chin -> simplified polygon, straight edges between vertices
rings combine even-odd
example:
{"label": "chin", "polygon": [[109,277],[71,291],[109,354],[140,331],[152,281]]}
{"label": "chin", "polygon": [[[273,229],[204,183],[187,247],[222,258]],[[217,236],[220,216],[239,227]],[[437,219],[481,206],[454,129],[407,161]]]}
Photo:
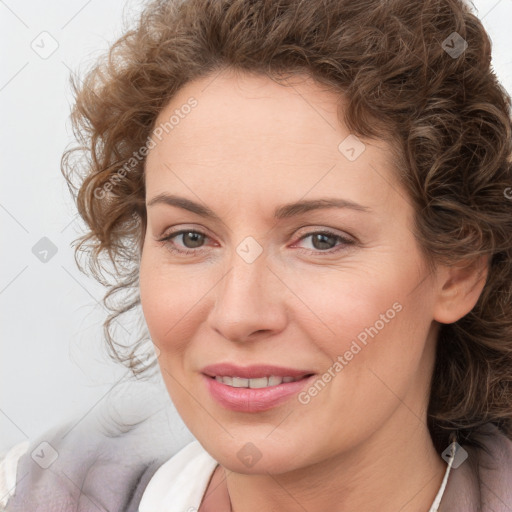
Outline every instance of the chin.
{"label": "chin", "polygon": [[[264,474],[268,473],[275,474],[285,473],[300,468],[304,465],[304,461],[297,460],[297,451],[292,444],[286,445],[282,444],[279,449],[275,444],[263,439],[259,440],[254,436],[254,441],[241,442],[235,436],[235,439],[231,439],[224,445],[208,443],[203,445],[213,458],[214,458],[225,468],[230,471],[243,474]],[[268,431],[264,434],[268,436]]]}

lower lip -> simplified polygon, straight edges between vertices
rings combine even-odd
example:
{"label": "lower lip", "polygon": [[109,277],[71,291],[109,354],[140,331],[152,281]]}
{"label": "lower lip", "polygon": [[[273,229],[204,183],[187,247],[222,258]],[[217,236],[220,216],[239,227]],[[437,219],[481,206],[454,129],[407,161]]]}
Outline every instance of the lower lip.
{"label": "lower lip", "polygon": [[214,378],[203,374],[207,388],[214,399],[218,401],[221,405],[228,409],[240,412],[258,412],[267,410],[277,406],[299,393],[302,389],[314,379],[315,375],[312,375],[294,382],[282,383],[278,385],[264,388],[237,388],[230,386],[218,381]]}

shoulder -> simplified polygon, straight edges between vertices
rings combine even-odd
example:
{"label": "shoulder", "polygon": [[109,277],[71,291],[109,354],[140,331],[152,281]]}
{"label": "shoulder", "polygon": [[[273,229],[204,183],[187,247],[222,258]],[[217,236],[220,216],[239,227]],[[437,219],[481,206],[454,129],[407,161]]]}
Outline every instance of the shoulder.
{"label": "shoulder", "polygon": [[508,437],[495,425],[488,423],[475,438],[481,446],[465,445],[458,448],[455,460],[439,511],[462,512],[507,512],[512,509],[512,440]]}
{"label": "shoulder", "polygon": [[[4,470],[4,485],[8,486],[10,491],[3,504],[7,512],[33,510],[53,512],[68,510],[131,510],[130,503],[138,503],[146,485],[159,467],[194,438],[182,423],[167,395],[164,408],[160,402],[156,411],[129,394],[131,405],[122,402],[103,404],[83,418],[76,418],[55,426],[37,437],[12,448],[2,462]],[[15,484],[11,485],[15,471]]]}
{"label": "shoulder", "polygon": [[479,439],[482,444],[484,449],[478,450],[478,472],[480,488],[484,510],[488,509],[493,511],[508,510],[512,510],[512,440],[494,425],[488,424]]}

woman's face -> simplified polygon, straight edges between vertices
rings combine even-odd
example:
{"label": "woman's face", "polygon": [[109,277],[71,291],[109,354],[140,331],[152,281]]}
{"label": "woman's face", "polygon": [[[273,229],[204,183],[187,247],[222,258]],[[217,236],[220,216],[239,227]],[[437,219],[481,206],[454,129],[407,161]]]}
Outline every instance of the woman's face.
{"label": "woman's face", "polygon": [[[413,209],[395,178],[389,145],[356,138],[336,120],[336,96],[319,88],[310,80],[286,88],[266,78],[224,73],[187,84],[159,115],[154,146],[148,153],[146,171],[147,226],[140,269],[140,292],[144,314],[152,339],[160,351],[159,366],[173,403],[194,436],[224,467],[240,472],[289,471],[341,455],[364,443],[383,442],[419,428],[424,425],[437,331],[433,313],[434,293],[430,276],[412,234]],[[256,378],[252,380],[224,379],[222,383],[204,373]],[[298,377],[314,374],[293,383],[264,377],[285,375]],[[264,368],[245,375],[244,369],[256,365],[273,365],[282,369]],[[339,202],[339,206],[309,208],[324,199]],[[224,362],[241,368],[204,369]],[[181,207],[165,195],[181,198]]]}

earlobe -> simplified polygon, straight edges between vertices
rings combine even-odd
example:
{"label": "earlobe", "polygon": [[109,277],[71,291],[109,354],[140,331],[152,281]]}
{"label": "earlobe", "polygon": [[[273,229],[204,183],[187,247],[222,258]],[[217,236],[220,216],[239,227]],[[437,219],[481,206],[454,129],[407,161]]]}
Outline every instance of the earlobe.
{"label": "earlobe", "polygon": [[434,309],[434,320],[444,324],[454,323],[471,311],[477,302],[480,296],[487,279],[490,258],[487,254],[476,259],[471,264],[465,263],[452,266],[443,266],[439,268],[438,279],[437,297]]}

